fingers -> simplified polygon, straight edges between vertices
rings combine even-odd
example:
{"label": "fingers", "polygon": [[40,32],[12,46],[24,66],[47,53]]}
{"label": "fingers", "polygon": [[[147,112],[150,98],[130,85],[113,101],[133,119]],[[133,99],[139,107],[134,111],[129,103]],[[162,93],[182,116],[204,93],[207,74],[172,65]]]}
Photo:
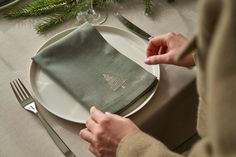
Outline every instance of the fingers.
{"label": "fingers", "polygon": [[158,55],[165,54],[166,53],[168,48],[166,47],[168,46],[161,46],[158,52]]}
{"label": "fingers", "polygon": [[93,106],[90,110],[90,116],[86,122],[86,127],[88,127],[80,131],[80,137],[89,143],[90,143],[90,147],[89,148],[90,152],[91,152],[98,157],[102,156],[106,157],[115,156],[118,145],[123,137],[124,137],[128,134],[138,130],[137,126],[131,121],[128,119],[108,112],[104,113],[94,107]]}
{"label": "fingers", "polygon": [[94,134],[99,126],[98,125],[91,117],[91,115],[86,122],[86,126],[89,130],[90,131]]}
{"label": "fingers", "polygon": [[98,123],[104,119],[105,115],[104,113],[103,113],[99,110],[94,107],[91,107],[90,112],[91,115],[90,116],[86,122],[86,128],[80,131],[80,134],[81,138],[90,143],[94,143],[95,141],[95,136],[100,129],[99,125]]}
{"label": "fingers", "polygon": [[153,55],[157,55],[159,51],[160,48],[167,45],[166,36],[167,35],[161,35],[156,37],[155,37],[150,40],[148,44],[148,46],[146,52],[146,56],[148,57]]}
{"label": "fingers", "polygon": [[173,60],[169,54],[167,53],[168,54],[157,55],[148,57],[145,61],[145,63],[149,65],[158,64],[170,64],[172,61]]}
{"label": "fingers", "polygon": [[155,46],[148,45],[148,48],[146,50],[146,56],[149,57],[155,55],[157,55],[159,51],[160,47],[160,46],[155,47]]}
{"label": "fingers", "polygon": [[93,106],[92,108],[91,106],[90,113],[91,117],[95,122],[99,123],[105,118],[105,114]]}
{"label": "fingers", "polygon": [[79,135],[80,135],[81,138],[90,143],[93,143],[94,141],[94,135],[86,128],[81,130]]}

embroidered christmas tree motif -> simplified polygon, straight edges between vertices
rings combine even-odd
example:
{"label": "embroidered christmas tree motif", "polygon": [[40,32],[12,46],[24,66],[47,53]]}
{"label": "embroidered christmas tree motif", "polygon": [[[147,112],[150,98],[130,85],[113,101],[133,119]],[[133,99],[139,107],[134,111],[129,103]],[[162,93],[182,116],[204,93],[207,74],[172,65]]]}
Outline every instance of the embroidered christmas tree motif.
{"label": "embroidered christmas tree motif", "polygon": [[123,84],[127,81],[123,79],[115,76],[113,76],[109,74],[103,74],[103,77],[106,81],[111,89],[114,91],[118,90],[120,87],[125,88],[125,86]]}

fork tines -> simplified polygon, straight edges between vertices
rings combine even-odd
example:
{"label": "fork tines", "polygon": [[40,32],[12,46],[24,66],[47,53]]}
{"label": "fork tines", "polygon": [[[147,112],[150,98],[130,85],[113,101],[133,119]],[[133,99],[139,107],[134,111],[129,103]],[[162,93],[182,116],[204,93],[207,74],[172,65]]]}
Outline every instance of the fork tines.
{"label": "fork tines", "polygon": [[20,102],[32,96],[30,94],[29,92],[23,84],[19,78],[15,80],[14,80],[11,82],[10,83],[12,89],[19,102]]}
{"label": "fork tines", "polygon": [[66,157],[75,157],[74,153],[72,152],[64,142],[53,129],[43,117],[37,109],[34,98],[31,96],[29,92],[23,84],[19,78],[10,82],[10,85],[13,91],[21,106],[26,110],[34,113],[39,118],[43,125],[46,129],[51,137],[55,143],[65,156]]}

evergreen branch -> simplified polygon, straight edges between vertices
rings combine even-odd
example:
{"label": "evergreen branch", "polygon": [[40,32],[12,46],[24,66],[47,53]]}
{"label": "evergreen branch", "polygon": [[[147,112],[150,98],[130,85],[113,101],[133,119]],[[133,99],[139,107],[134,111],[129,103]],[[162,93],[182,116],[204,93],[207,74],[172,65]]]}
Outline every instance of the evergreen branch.
{"label": "evergreen branch", "polygon": [[94,0],[93,3],[94,6],[103,6],[111,4],[117,2],[122,1],[120,0]]}
{"label": "evergreen branch", "polygon": [[59,14],[61,15],[56,15],[49,17],[41,23],[37,25],[36,26],[35,28],[39,34],[40,33],[43,32],[51,28],[53,27],[51,26],[54,26],[64,22],[70,19],[70,16],[67,14]]}
{"label": "evergreen branch", "polygon": [[73,18],[76,17],[78,12],[83,10],[90,2],[88,1],[84,1],[76,5],[71,5],[69,9],[65,10],[64,10],[61,12],[53,15],[46,19],[35,27],[35,28],[39,34],[51,28],[56,25],[60,24]]}
{"label": "evergreen branch", "polygon": [[21,6],[17,6],[10,9],[4,13],[5,16],[10,18],[25,17],[32,16],[36,16],[40,15],[47,14],[54,12],[58,10],[66,9],[67,4],[65,0],[36,0],[28,4]]}
{"label": "evergreen branch", "polygon": [[145,10],[145,15],[150,15],[152,10],[152,0],[144,0]]}
{"label": "evergreen branch", "polygon": [[[32,0],[34,1],[28,3],[24,5],[12,7],[8,9],[4,12],[5,17],[12,18],[25,17],[34,16],[45,15],[49,15],[49,17],[47,18],[37,25],[36,25],[35,29],[40,33],[45,31],[53,27],[54,26],[59,24],[76,17],[77,13],[84,10],[88,7],[90,6],[90,0]],[[104,6],[115,2],[119,2],[123,0],[94,0],[94,6]],[[145,14],[148,14],[147,15],[151,14],[152,4],[152,0],[144,0],[145,10]],[[168,2],[175,1],[173,0],[168,0]]]}

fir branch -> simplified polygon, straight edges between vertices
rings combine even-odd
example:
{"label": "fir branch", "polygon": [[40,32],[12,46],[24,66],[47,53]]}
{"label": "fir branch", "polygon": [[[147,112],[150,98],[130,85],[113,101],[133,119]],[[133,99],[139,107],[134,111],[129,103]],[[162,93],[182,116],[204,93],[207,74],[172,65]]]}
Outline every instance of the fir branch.
{"label": "fir branch", "polygon": [[4,13],[5,16],[11,18],[23,17],[36,16],[40,15],[47,14],[60,10],[66,9],[67,4],[65,0],[36,0],[32,2],[24,5],[22,6],[17,6],[10,9]]}
{"label": "fir branch", "polygon": [[145,10],[145,15],[150,15],[152,10],[152,0],[144,0]]}
{"label": "fir branch", "polygon": [[47,19],[40,23],[41,24],[36,25],[35,29],[36,29],[38,33],[41,33],[53,27],[54,26],[64,22],[70,19],[70,16],[66,14],[58,14],[60,15],[55,15],[47,18]]}
{"label": "fir branch", "polygon": [[[76,17],[77,13],[84,10],[90,6],[90,0],[32,0],[34,1],[28,3],[24,5],[17,6],[7,9],[4,13],[5,17],[12,18],[26,17],[44,15],[48,15],[49,17],[44,20],[35,27],[36,30],[40,33],[45,31],[53,27],[54,26],[59,24]],[[123,0],[94,0],[94,6],[104,6],[115,2],[119,2]],[[144,0],[145,8],[145,13],[147,14],[151,14],[152,0]]]}
{"label": "fir branch", "polygon": [[42,22],[37,25],[36,25],[35,29],[36,29],[38,33],[40,33],[44,32],[49,29],[55,26],[56,25],[60,24],[73,18],[76,17],[78,12],[83,10],[90,2],[88,1],[84,1],[80,3],[76,5],[76,4],[70,6],[70,8],[59,13],[53,15],[49,17]]}
{"label": "fir branch", "polygon": [[93,3],[94,6],[97,6],[102,7],[113,3],[117,3],[121,1],[122,0],[94,0]]}

